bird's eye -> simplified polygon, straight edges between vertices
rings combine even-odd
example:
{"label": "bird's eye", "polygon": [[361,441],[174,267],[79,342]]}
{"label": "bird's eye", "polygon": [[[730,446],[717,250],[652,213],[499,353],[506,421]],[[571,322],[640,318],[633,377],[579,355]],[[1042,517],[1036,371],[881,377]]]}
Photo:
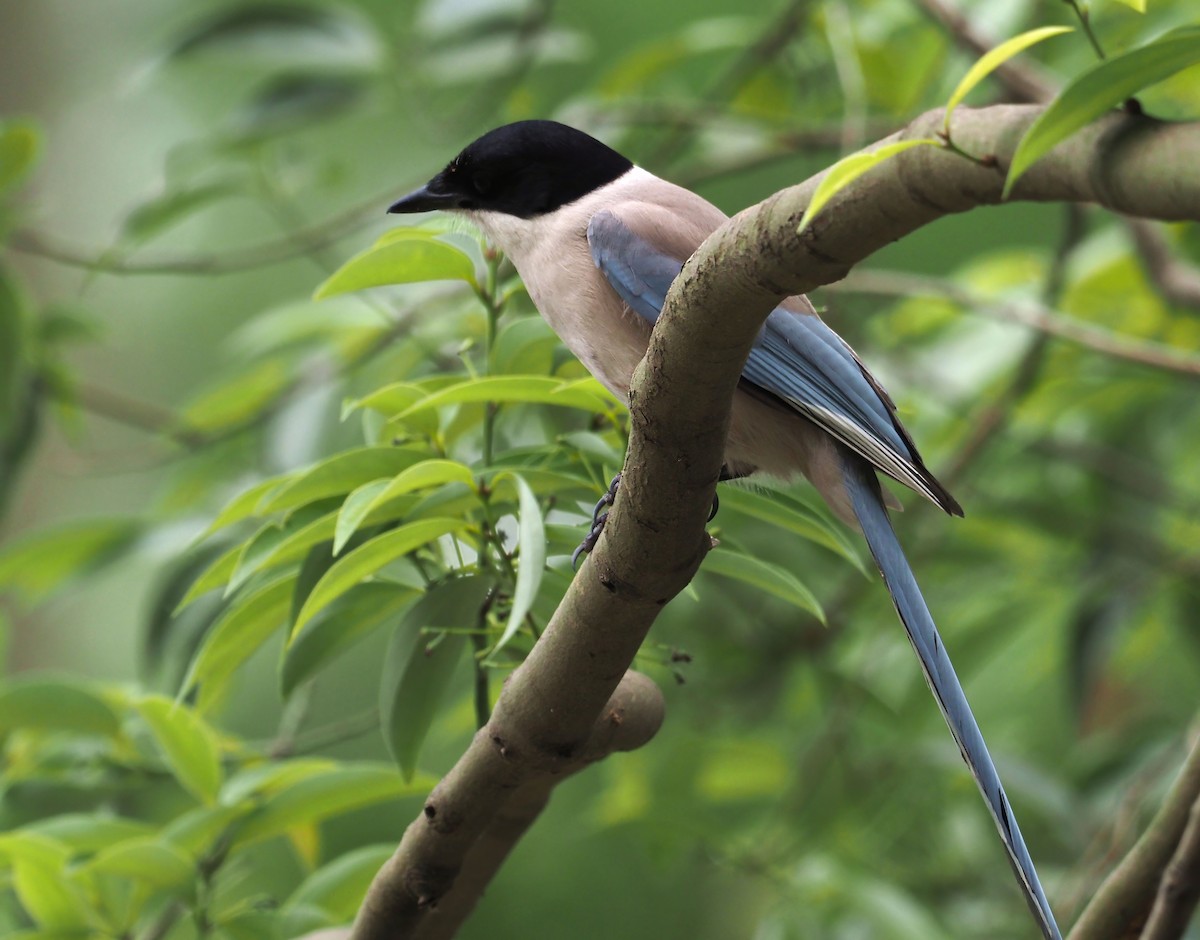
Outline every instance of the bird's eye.
{"label": "bird's eye", "polygon": [[484,172],[475,172],[471,178],[471,184],[476,193],[480,195],[485,195],[492,189],[493,181],[491,174]]}

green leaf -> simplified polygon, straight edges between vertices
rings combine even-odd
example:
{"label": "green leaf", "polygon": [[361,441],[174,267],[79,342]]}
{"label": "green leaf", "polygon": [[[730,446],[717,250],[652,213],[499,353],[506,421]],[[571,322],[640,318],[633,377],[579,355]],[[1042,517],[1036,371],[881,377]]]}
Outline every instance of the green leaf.
{"label": "green leaf", "polygon": [[19,901],[38,926],[51,930],[84,930],[91,925],[90,909],[81,892],[65,876],[63,860],[56,861],[27,855],[13,859],[13,886]]}
{"label": "green leaf", "polygon": [[[25,422],[20,419],[31,392],[30,359],[30,315],[27,303],[14,278],[5,267],[0,266],[0,453],[11,452],[14,443],[13,439]],[[8,475],[0,468],[0,480]]]}
{"label": "green leaf", "polygon": [[377,480],[363,485],[348,496],[339,513],[333,546],[333,554],[339,554],[345,544],[371,512],[395,498],[416,490],[442,485],[451,482],[460,482],[474,489],[474,476],[469,467],[456,461],[440,459],[430,459],[407,468],[390,480]]}
{"label": "green leaf", "polygon": [[944,130],[949,135],[952,111],[976,85],[1002,64],[1031,46],[1053,36],[1073,31],[1073,27],[1053,26],[1031,30],[1009,39],[987,52],[973,65],[955,88],[945,107]]}
{"label": "green leaf", "polygon": [[0,690],[0,734],[19,729],[35,729],[49,731],[64,731],[113,737],[120,733],[120,719],[108,702],[85,683],[77,680],[59,680],[37,678],[7,681]]}
{"label": "green leaf", "polygon": [[210,591],[225,585],[232,576],[244,549],[244,544],[237,544],[221,554],[197,577],[175,609],[176,614],[197,598]]}
{"label": "green leaf", "polygon": [[217,742],[213,733],[191,709],[162,696],[145,696],[138,704],[139,711],[150,729],[156,743],[172,773],[184,788],[207,804],[213,804],[221,785],[222,775]]}
{"label": "green leaf", "polygon": [[247,803],[236,805],[199,806],[175,818],[160,831],[159,836],[195,859],[208,854],[221,838],[239,818],[246,815],[253,807]]}
{"label": "green leaf", "polygon": [[1148,86],[1155,84],[1200,61],[1200,26],[1191,25],[1173,30],[1144,46],[1107,59],[1090,68],[1070,82],[1029,128],[1016,148],[1002,194],[1007,197],[1022,174],[1035,162],[1071,135]]}
{"label": "green leaf", "polygon": [[155,888],[165,888],[189,885],[197,874],[193,860],[176,846],[160,839],[143,837],[122,842],[102,850],[81,869],[84,873],[114,875],[141,881]]}
{"label": "green leaf", "polygon": [[811,613],[824,623],[824,616],[821,606],[812,592],[787,570],[781,567],[729,549],[719,547],[708,553],[703,565],[704,571],[732,578],[760,589]]}
{"label": "green leaf", "polygon": [[19,539],[0,553],[0,588],[9,587],[19,590],[30,602],[38,601],[71,579],[93,571],[116,558],[134,543],[141,531],[141,524],[127,518],[107,520],[95,520],[68,524]]}
{"label": "green leaf", "polygon": [[476,286],[474,263],[468,255],[446,242],[420,238],[404,238],[373,247],[353,257],[318,287],[313,296],[318,300],[335,295],[367,288],[395,284],[445,280],[461,280],[472,286]]}
{"label": "green leaf", "polygon": [[[465,577],[445,581],[432,588],[406,615],[394,632],[386,656],[380,690],[380,710],[385,741],[405,780],[413,779],[420,750],[466,645],[465,629],[477,629],[476,618],[491,586],[485,578]],[[427,634],[439,630],[451,630],[431,644]]]}
{"label": "green leaf", "polygon": [[783,494],[766,495],[738,487],[725,487],[720,494],[721,509],[728,509],[791,532],[828,549],[854,564],[863,574],[868,571],[860,555],[842,530],[800,504],[788,502]]}
{"label": "green leaf", "polygon": [[273,633],[285,625],[292,598],[294,577],[289,575],[276,580],[243,598],[228,608],[210,631],[193,660],[179,692],[181,697],[198,685],[202,687],[206,702],[216,701],[232,675]]}
{"label": "green leaf", "polygon": [[424,795],[432,785],[433,779],[426,776],[407,782],[402,781],[392,765],[379,763],[341,764],[326,772],[307,777],[269,796],[238,830],[236,838],[237,844],[242,845],[279,835],[296,825],[311,824],[344,812],[401,798]]}
{"label": "green leaf", "polygon": [[281,694],[286,698],[300,685],[350,647],[377,629],[395,622],[405,608],[411,605],[421,594],[417,589],[382,581],[359,584],[309,620],[283,652],[283,661],[280,671]]}
{"label": "green leaf", "polygon": [[825,206],[837,193],[864,174],[897,154],[919,146],[941,146],[937,140],[927,138],[899,141],[883,145],[871,151],[852,154],[840,160],[827,170],[817,187],[797,229],[797,234],[802,233]]}
{"label": "green leaf", "polygon": [[290,369],[280,359],[269,359],[257,363],[241,374],[223,381],[202,393],[183,408],[180,416],[182,428],[188,432],[208,434],[248,424],[274,403],[291,382]]}
{"label": "green leaf", "polygon": [[327,497],[344,495],[367,481],[391,476],[429,456],[427,451],[411,448],[376,446],[346,451],[320,462],[299,474],[277,491],[266,497],[256,512],[263,514],[292,508]]}
{"label": "green leaf", "polygon": [[18,121],[5,121],[0,126],[0,193],[10,189],[26,175],[36,160],[40,146],[40,137],[35,128],[30,124]]}
{"label": "green leaf", "polygon": [[518,488],[519,500],[519,532],[518,537],[519,559],[516,579],[509,618],[501,636],[494,646],[492,653],[498,652],[508,642],[521,626],[532,607],[540,587],[545,569],[546,551],[546,537],[543,517],[537,498],[524,478],[518,474],[512,474]]}
{"label": "green leaf", "polygon": [[569,382],[543,376],[528,375],[524,376],[497,376],[467,380],[429,394],[400,413],[399,417],[404,417],[420,411],[452,404],[493,402],[502,403],[549,404],[581,409],[598,414],[606,414],[613,410],[614,399],[595,381]]}
{"label": "green leaf", "polygon": [[306,907],[316,907],[330,914],[334,922],[346,921],[354,917],[374,876],[395,850],[395,845],[385,844],[364,847],[348,852],[315,871],[304,880],[284,903],[283,911]]}
{"label": "green leaf", "polygon": [[292,639],[316,613],[364,579],[391,562],[444,535],[462,530],[468,523],[464,520],[449,518],[433,518],[404,525],[375,538],[341,558],[315,586],[298,617],[292,632]]}
{"label": "green leaf", "polygon": [[1146,11],[1146,0],[1116,0],[1138,12],[1144,14]]}
{"label": "green leaf", "polygon": [[210,536],[220,529],[255,515],[258,505],[265,501],[265,497],[274,490],[291,482],[295,475],[291,473],[263,480],[241,492],[225,506],[204,533],[204,537]]}
{"label": "green leaf", "polygon": [[100,813],[70,813],[38,820],[24,827],[20,831],[50,838],[61,844],[69,850],[71,855],[94,853],[111,845],[131,839],[150,836],[155,828],[146,823]]}
{"label": "green leaf", "polygon": [[541,316],[518,317],[507,324],[496,338],[491,351],[492,371],[497,374],[546,374],[551,371],[554,354],[561,342]]}

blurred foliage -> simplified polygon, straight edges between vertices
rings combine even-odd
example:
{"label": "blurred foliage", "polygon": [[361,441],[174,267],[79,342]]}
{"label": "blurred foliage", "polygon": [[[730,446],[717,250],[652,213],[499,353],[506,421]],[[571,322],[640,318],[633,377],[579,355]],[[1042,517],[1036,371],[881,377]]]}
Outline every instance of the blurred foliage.
{"label": "blurred foliage", "polygon": [[[383,232],[382,209],[482,131],[507,119],[552,115],[598,133],[654,171],[692,186],[733,212],[948,100],[976,58],[911,0],[782,4],[763,14],[711,0],[680,9],[494,0],[130,4],[130,14],[48,1],[0,7],[0,236],[0,499],[8,537],[0,552],[0,641],[12,677],[0,686],[0,932],[31,937],[283,937],[347,919],[434,778],[449,767],[564,591],[582,522],[620,464],[628,415],[558,344],[508,267],[470,232],[438,221]],[[888,383],[926,456],[969,509],[961,524],[917,505],[897,522],[996,756],[1060,919],[1068,923],[1162,795],[1200,691],[1199,420],[1194,375],[1123,355],[1144,340],[1185,355],[1200,347],[1198,310],[1148,277],[1124,222],[1097,211],[1020,204],[946,220],[871,259],[877,279],[902,270],[932,275],[994,307],[1035,301],[1111,340],[1109,354],[979,314],[952,291],[926,298],[899,279],[893,297],[829,291],[827,317]],[[669,685],[671,720],[648,749],[614,758],[565,786],[490,891],[463,936],[919,937],[1028,935],[1029,927],[994,834],[878,584],[864,578],[860,547],[804,486],[728,489],[712,529],[721,541],[694,586],[665,612],[637,666]],[[963,8],[971,25],[996,41],[1051,24],[1078,28],[1015,59],[1064,83],[1090,73],[1094,53],[1067,6],[980,0]],[[1113,70],[1192,15],[1183,0],[1095,4],[1089,23]],[[1138,96],[1149,114],[1194,117],[1200,96],[1186,28],[1164,38],[1178,59]],[[1200,259],[1195,233],[1180,225],[1163,236],[1180,259]],[[976,72],[968,104],[1004,99],[1003,85]],[[24,56],[40,37],[59,77]]]}

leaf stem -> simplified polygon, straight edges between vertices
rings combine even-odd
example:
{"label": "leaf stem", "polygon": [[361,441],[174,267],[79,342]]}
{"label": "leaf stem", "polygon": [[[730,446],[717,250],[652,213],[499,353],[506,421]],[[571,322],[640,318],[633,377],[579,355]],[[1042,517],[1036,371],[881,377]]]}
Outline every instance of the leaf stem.
{"label": "leaf stem", "polygon": [[1076,0],[1064,0],[1073,10],[1081,25],[1082,29],[1100,60],[1106,60],[1106,55],[1091,26],[1089,11]]}

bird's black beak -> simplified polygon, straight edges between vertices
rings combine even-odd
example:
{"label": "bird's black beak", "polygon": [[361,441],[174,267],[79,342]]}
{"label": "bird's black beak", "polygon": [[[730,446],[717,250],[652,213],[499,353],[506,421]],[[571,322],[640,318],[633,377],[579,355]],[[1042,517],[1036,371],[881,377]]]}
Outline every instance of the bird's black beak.
{"label": "bird's black beak", "polygon": [[455,193],[445,192],[438,192],[432,189],[430,183],[406,195],[391,205],[386,212],[390,214],[401,214],[416,213],[446,209],[452,209],[461,207],[461,197]]}

